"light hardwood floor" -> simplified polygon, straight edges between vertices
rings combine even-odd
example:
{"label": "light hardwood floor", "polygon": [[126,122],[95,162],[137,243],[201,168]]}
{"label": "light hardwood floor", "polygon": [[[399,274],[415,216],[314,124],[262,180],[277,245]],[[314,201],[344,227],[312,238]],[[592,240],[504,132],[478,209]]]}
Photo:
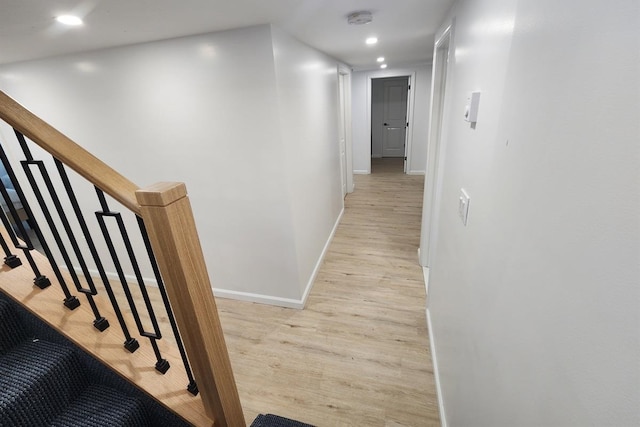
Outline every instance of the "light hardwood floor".
{"label": "light hardwood floor", "polygon": [[223,299],[216,299],[247,423],[259,413],[272,413],[320,426],[434,426],[440,424],[425,317],[425,290],[421,267],[417,263],[420,228],[423,177],[403,175],[401,161],[385,159],[373,162],[373,175],[356,175],[356,192],[346,197],[346,209],[304,310],[297,310]]}
{"label": "light hardwood floor", "polygon": [[[273,413],[319,426],[412,426],[436,426],[440,424],[425,317],[425,289],[421,269],[416,261],[419,242],[423,177],[403,175],[402,161],[385,159],[372,162],[373,175],[356,175],[356,191],[345,199],[345,213],[303,311],[218,298],[217,303],[247,425],[260,413]],[[104,315],[111,319],[114,326],[98,335],[91,326],[91,315],[87,303],[72,312],[61,308],[61,290],[55,285],[43,292],[23,284],[31,282],[32,274],[28,268],[9,269],[0,268],[0,287],[60,330],[73,323],[71,339],[117,369],[123,376],[163,397],[166,403],[197,425],[205,425],[201,401],[184,392],[186,381],[169,333],[163,341],[163,355],[171,359],[172,367],[164,378],[153,370],[153,354],[143,338],[141,348],[131,356],[122,349],[122,338],[104,296],[96,298]],[[131,330],[135,328],[121,290],[114,286]],[[156,308],[161,300],[156,287],[147,289]],[[158,309],[159,323],[167,324],[166,314]],[[137,286],[131,286],[134,299],[141,300]],[[45,268],[45,274],[53,278],[53,273]]]}

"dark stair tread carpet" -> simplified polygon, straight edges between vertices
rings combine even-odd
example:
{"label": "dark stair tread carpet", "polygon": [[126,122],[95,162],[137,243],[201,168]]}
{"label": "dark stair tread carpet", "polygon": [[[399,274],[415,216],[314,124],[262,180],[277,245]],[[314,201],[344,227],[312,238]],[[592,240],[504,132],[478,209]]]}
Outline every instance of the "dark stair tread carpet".
{"label": "dark stair tread carpet", "polygon": [[52,329],[0,293],[0,427],[20,426],[31,427],[45,426],[66,427],[184,427],[190,425],[164,408],[157,402],[107,368],[99,362],[76,347]]}
{"label": "dark stair tread carpet", "polygon": [[297,421],[275,415],[271,414],[265,414],[267,415],[260,414],[252,423],[250,427],[314,427],[314,426]]}
{"label": "dark stair tread carpet", "polygon": [[35,340],[21,343],[0,358],[0,425],[45,425],[55,418],[86,386],[86,380],[83,373],[78,367],[79,363],[73,349],[44,341]]}
{"label": "dark stair tread carpet", "polygon": [[49,425],[53,427],[76,426],[97,427],[120,427],[139,426],[147,424],[146,417],[143,405],[138,399],[133,398],[123,399],[121,394],[115,389],[99,385],[90,385],[68,408]]}

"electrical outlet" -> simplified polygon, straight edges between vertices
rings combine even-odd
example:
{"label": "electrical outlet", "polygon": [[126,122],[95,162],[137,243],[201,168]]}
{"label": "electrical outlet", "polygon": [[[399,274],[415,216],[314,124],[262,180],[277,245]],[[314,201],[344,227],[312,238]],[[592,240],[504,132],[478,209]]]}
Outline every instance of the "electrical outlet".
{"label": "electrical outlet", "polygon": [[467,225],[468,214],[469,210],[469,203],[470,199],[468,193],[463,189],[460,190],[458,212],[460,217],[462,221],[465,226]]}

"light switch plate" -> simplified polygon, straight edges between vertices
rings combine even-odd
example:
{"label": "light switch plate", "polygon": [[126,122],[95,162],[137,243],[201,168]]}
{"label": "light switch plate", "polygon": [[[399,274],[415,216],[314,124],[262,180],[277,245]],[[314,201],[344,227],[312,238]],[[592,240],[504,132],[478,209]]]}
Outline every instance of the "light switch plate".
{"label": "light switch plate", "polygon": [[467,225],[468,214],[469,210],[469,203],[470,199],[468,193],[463,189],[460,190],[458,212],[460,217],[462,221],[465,226]]}
{"label": "light switch plate", "polygon": [[467,101],[467,105],[465,107],[464,119],[468,122],[475,123],[477,122],[478,111],[479,107],[480,92],[472,92],[469,97]]}

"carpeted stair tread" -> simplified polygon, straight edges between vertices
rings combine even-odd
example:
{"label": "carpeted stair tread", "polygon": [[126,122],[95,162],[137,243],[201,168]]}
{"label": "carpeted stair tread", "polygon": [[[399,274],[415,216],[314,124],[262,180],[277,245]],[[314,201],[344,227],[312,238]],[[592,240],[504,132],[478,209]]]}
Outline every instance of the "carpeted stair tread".
{"label": "carpeted stair tread", "polygon": [[27,340],[0,357],[0,426],[32,426],[45,425],[55,418],[87,385],[83,370],[79,368],[78,360],[73,349],[61,345],[39,340]]}
{"label": "carpeted stair tread", "polygon": [[89,355],[79,350],[70,342],[0,292],[0,427],[144,427],[185,427],[189,424],[166,409],[160,404],[121,378]]}
{"label": "carpeted stair tread", "polygon": [[252,423],[250,427],[314,427],[313,425],[307,424],[297,421],[275,415],[271,414],[259,414]]}
{"label": "carpeted stair tread", "polygon": [[0,299],[0,355],[7,353],[12,348],[19,344],[22,341],[26,339],[26,333],[22,325],[17,318],[13,309],[9,302]]}
{"label": "carpeted stair tread", "polygon": [[142,402],[135,398],[126,396],[111,388],[99,385],[91,385],[58,417],[51,423],[49,427],[65,427],[72,426],[95,427],[144,427],[149,426]]}

